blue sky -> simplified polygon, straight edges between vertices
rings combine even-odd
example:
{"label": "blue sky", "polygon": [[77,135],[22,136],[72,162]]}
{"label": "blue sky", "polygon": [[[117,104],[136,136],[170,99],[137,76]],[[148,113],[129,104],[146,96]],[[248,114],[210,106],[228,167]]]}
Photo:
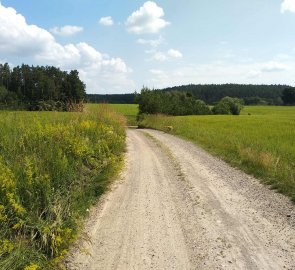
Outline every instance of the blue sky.
{"label": "blue sky", "polygon": [[87,93],[125,93],[139,90],[143,85],[156,88],[193,83],[225,83],[284,84],[295,85],[295,0],[250,0],[246,1],[228,0],[221,1],[217,0],[208,1],[194,0],[181,1],[171,0],[148,1],[130,0],[119,1],[111,0],[42,0],[2,0],[0,6],[0,62],[9,62],[12,66],[24,63],[38,65],[54,65],[66,70],[75,69],[79,70],[81,78],[87,84]]}

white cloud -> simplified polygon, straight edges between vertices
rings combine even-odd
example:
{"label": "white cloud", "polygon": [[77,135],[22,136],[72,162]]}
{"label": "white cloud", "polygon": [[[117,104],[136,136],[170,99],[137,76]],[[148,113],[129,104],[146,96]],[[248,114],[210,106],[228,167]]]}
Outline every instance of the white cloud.
{"label": "white cloud", "polygon": [[6,8],[0,4],[0,51],[7,54],[14,54],[18,56],[26,55],[30,56],[36,53],[40,53],[47,44],[54,42],[54,38],[49,32],[34,25],[27,25],[24,17],[16,12],[13,8]]}
{"label": "white cloud", "polygon": [[[252,69],[246,74],[246,77],[250,79],[262,78],[265,74],[270,73],[276,73],[286,71],[288,70],[288,65],[285,63],[278,62],[274,61],[268,61],[270,62],[260,63],[256,63],[252,65]],[[289,60],[290,58],[286,59]]]}
{"label": "white cloud", "polygon": [[166,27],[166,26],[170,24],[162,18],[164,16],[164,12],[162,8],[157,5],[156,3],[151,1],[146,1],[140,9],[132,13],[128,18],[125,24],[129,32],[137,34],[158,33],[161,29]]}
{"label": "white cloud", "polygon": [[155,52],[152,57],[152,59],[159,61],[166,61],[168,58],[166,54],[162,52]]}
{"label": "white cloud", "polygon": [[[153,69],[149,70],[149,74],[143,82],[147,87],[162,88],[172,86],[187,84],[203,84],[214,83],[218,84],[225,83],[238,83],[242,84],[246,83],[261,84],[285,84],[294,85],[293,75],[295,70],[295,66],[294,61],[278,63],[274,64],[276,62],[271,61],[267,62],[250,62],[244,63],[214,62],[194,65],[188,65],[180,67],[169,67],[165,70]],[[282,67],[275,70],[275,67]]]}
{"label": "white cloud", "polygon": [[152,47],[157,47],[164,42],[164,38],[161,36],[157,39],[149,39],[151,40],[143,39],[141,38],[136,41],[139,44],[144,45],[148,45]]}
{"label": "white cloud", "polygon": [[163,88],[168,86],[172,84],[167,84],[167,83],[169,80],[169,74],[166,72],[162,70],[156,69],[152,69],[148,71],[150,72],[150,76],[149,74],[149,80],[146,82],[149,87],[152,88]]}
{"label": "white cloud", "polygon": [[294,13],[295,13],[295,0],[284,0],[282,4],[281,5],[281,12],[284,13],[287,11]]}
{"label": "white cloud", "polygon": [[[87,90],[92,93],[101,91],[105,93],[109,91],[110,93],[123,90],[119,86],[121,85],[127,89],[134,89],[134,82],[128,78],[131,71],[121,58],[113,58],[98,51],[86,43],[82,42],[77,44],[72,44],[62,45],[57,42],[52,34],[46,30],[34,25],[28,25],[24,17],[16,12],[13,8],[6,8],[0,2],[0,58],[14,57],[23,62],[32,61],[27,64],[53,65],[58,66],[63,69],[77,69],[80,73],[87,86]],[[20,62],[14,64],[21,64]]]}
{"label": "white cloud", "polygon": [[171,50],[168,50],[167,55],[173,58],[182,58],[183,56],[181,52],[177,50],[173,49],[169,49]]}
{"label": "white cloud", "polygon": [[108,17],[104,17],[100,18],[99,22],[101,25],[108,26],[112,26],[114,24],[113,20],[111,16],[106,16]]}
{"label": "white cloud", "polygon": [[153,69],[149,70],[151,74],[156,75],[163,75],[164,73],[164,71],[157,69]]}
{"label": "white cloud", "polygon": [[183,57],[182,53],[180,51],[173,49],[169,49],[168,51],[164,52],[154,50],[150,50],[144,51],[148,54],[151,54],[152,56],[150,60],[154,60],[163,62],[164,61],[174,59],[178,59]]}
{"label": "white cloud", "polygon": [[260,77],[262,74],[263,73],[259,70],[250,70],[246,75],[246,77],[250,79],[254,79]]}
{"label": "white cloud", "polygon": [[277,62],[273,61],[269,61],[271,62],[268,62],[264,64],[263,65],[261,69],[262,72],[278,72],[283,71],[287,69],[287,66],[284,64]]}
{"label": "white cloud", "polygon": [[67,25],[66,26],[60,27],[55,27],[51,29],[50,28],[50,32],[56,35],[61,36],[71,36],[83,31],[83,27]]}

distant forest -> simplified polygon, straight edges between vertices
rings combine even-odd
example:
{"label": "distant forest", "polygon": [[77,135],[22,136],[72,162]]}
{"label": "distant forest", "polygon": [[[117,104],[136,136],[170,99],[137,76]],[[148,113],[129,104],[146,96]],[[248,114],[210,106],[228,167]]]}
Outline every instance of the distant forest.
{"label": "distant forest", "polygon": [[74,110],[86,97],[85,85],[79,78],[79,74],[77,70],[73,70],[69,72],[62,71],[58,68],[51,66],[36,66],[36,67],[23,64],[23,65],[12,68],[7,64],[0,64],[0,108],[22,108],[32,110],[58,110],[63,111]]}
{"label": "distant forest", "polygon": [[101,103],[120,104],[134,104],[135,102],[135,95],[134,93],[132,94],[108,94],[104,95],[98,94],[87,94],[87,101],[90,103]]}
{"label": "distant forest", "polygon": [[[168,92],[175,91],[189,93],[196,99],[202,100],[208,104],[215,104],[223,98],[228,96],[235,98],[243,99],[245,105],[283,105],[284,103],[282,99],[283,92],[285,88],[290,88],[290,86],[284,85],[255,85],[233,84],[221,84],[195,85],[191,84],[189,85],[185,85],[162,89],[158,89],[157,91],[161,91]],[[87,99],[89,102],[98,103],[104,102],[107,103],[121,103],[130,104],[135,103],[135,98],[136,94],[129,94],[105,95],[94,94],[90,95],[87,95]]]}
{"label": "distant forest", "polygon": [[[92,103],[106,103],[129,104],[136,103],[136,99],[137,93],[123,94],[112,94],[108,95],[90,94],[86,95],[86,85],[80,80],[78,70],[73,70],[68,72],[52,66],[30,66],[24,64],[11,68],[8,63],[0,64],[0,108],[6,108],[36,110],[50,110],[65,111],[82,110],[84,101]],[[191,95],[195,100],[203,100],[206,104],[215,105],[225,97],[239,98],[245,105],[295,105],[295,88],[285,85],[255,85],[225,84],[195,85],[192,84],[154,90],[161,92],[178,92]]]}

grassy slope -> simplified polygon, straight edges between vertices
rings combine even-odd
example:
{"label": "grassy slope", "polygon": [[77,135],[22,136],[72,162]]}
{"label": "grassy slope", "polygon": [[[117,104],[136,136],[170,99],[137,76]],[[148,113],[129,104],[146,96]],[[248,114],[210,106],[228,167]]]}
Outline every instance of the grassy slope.
{"label": "grassy slope", "polygon": [[164,126],[173,126],[172,133],[192,141],[206,149],[210,152],[219,156],[228,162],[260,178],[265,182],[295,200],[295,107],[251,106],[253,107],[246,107],[240,116],[188,116],[180,117],[150,116],[141,123],[146,127],[165,130]]}
{"label": "grassy slope", "polygon": [[107,187],[109,180],[119,168],[122,154],[125,146],[125,124],[122,118],[105,106],[101,106],[88,113],[23,112],[0,112],[0,247],[0,269],[6,270],[23,269],[29,270],[42,269],[59,269],[59,264],[69,245],[77,234],[77,230],[87,209]]}

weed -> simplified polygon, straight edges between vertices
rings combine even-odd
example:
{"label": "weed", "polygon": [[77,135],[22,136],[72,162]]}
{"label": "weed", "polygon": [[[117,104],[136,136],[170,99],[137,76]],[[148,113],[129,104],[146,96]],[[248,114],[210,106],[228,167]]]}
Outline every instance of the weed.
{"label": "weed", "polygon": [[94,203],[107,187],[110,178],[118,169],[121,162],[121,155],[125,148],[125,140],[124,119],[106,106],[101,106],[87,113],[29,112],[0,112],[0,225],[0,269],[6,270],[21,269],[31,270],[42,269],[58,269],[62,267],[61,262],[69,245],[73,242],[77,235],[81,219],[86,213],[91,203]]}

